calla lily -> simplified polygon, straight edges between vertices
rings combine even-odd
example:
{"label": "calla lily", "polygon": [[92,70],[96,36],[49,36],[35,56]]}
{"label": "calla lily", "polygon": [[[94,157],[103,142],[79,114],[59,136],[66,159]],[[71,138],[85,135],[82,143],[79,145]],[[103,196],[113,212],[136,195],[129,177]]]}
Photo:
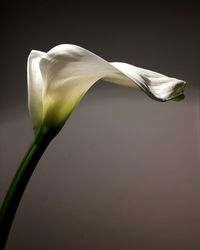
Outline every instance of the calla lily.
{"label": "calla lily", "polygon": [[173,78],[148,70],[142,69],[126,63],[118,62],[108,62],[95,54],[81,47],[74,45],[67,44],[57,46],[46,53],[34,50],[29,54],[27,71],[28,75],[28,89],[29,109],[35,133],[33,142],[24,157],[12,181],[0,210],[0,249],[4,249],[15,214],[26,186],[36,166],[47,146],[59,131],[73,110],[84,95],[95,82],[101,79],[117,84],[129,87],[139,88],[152,98],[158,101],[165,101],[179,97],[183,94],[185,83],[184,81]]}
{"label": "calla lily", "polygon": [[137,67],[126,63],[118,62],[108,62],[95,54],[79,46],[68,44],[64,44],[55,47],[46,53],[34,50],[30,54],[28,60],[28,85],[29,109],[34,129],[37,133],[37,131],[43,123],[48,127],[57,128],[61,127],[84,95],[94,83],[101,79],[128,87],[139,88],[152,98],[158,101],[167,101],[183,94],[185,82],[174,78],[168,77],[159,73]]}

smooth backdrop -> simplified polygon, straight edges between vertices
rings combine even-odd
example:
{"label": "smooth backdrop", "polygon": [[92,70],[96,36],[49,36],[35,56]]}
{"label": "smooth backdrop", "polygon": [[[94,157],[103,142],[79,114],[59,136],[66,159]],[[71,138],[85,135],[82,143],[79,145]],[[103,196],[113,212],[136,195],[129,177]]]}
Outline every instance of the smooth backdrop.
{"label": "smooth backdrop", "polygon": [[95,1],[91,3],[74,1],[44,1],[3,1],[2,42],[1,53],[0,130],[0,200],[2,200],[20,161],[33,138],[32,128],[27,108],[26,65],[29,52],[33,49],[47,51],[54,46],[63,43],[73,43],[84,47],[98,54],[109,61],[121,61],[186,80],[188,84],[185,93],[186,98],[181,102],[160,103],[152,100],[143,93],[137,90],[126,89],[103,82],[97,83],[83,99],[60,133],[51,143],[38,165],[25,192],[12,227],[6,250],[145,250],[200,250],[200,244],[200,106],[200,66],[200,9],[197,1],[175,3],[166,2],[120,1]]}

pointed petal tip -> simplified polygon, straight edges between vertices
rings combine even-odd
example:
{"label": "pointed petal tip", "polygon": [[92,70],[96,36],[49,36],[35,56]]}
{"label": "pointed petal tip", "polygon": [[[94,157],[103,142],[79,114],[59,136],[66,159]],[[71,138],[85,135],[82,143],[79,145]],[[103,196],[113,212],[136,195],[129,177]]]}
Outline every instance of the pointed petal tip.
{"label": "pointed petal tip", "polygon": [[166,101],[171,101],[169,100],[175,101],[179,101],[183,100],[185,96],[184,97],[184,92],[186,84],[186,81],[176,79],[176,81],[173,89],[172,90],[171,94],[169,96]]}
{"label": "pointed petal tip", "polygon": [[172,89],[168,89],[166,92],[167,94],[163,96],[162,97],[162,92],[155,93],[154,91],[153,95],[154,95],[153,99],[157,99],[156,100],[161,102],[174,101],[180,101],[184,99],[184,92],[186,84],[186,81],[181,80],[174,78],[172,78],[172,83],[171,81],[172,86],[170,88]]}

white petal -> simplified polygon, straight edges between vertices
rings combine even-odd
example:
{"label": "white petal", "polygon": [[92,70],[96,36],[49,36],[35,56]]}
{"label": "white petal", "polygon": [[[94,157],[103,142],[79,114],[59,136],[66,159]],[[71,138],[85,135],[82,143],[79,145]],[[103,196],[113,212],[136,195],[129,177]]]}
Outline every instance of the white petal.
{"label": "white petal", "polygon": [[98,80],[106,75],[113,74],[116,70],[114,67],[104,60],[91,52],[80,47],[73,45],[59,45],[51,50],[41,59],[40,63],[40,67],[42,74],[45,87],[43,94],[43,99],[44,101],[43,106],[44,116],[49,123],[51,123],[55,120],[61,122],[62,119],[66,119],[65,115],[68,115],[80,100],[81,98],[94,83]]}
{"label": "white petal", "polygon": [[[141,68],[130,65],[130,64],[118,62],[113,62],[115,63],[111,63],[114,67],[118,69],[123,75],[125,75],[131,80],[139,87],[148,95],[152,98],[159,101],[166,101],[174,98],[179,95],[183,94],[184,87],[186,83],[184,81],[174,78],[169,77],[159,73]],[[112,79],[108,79],[111,80],[112,82]]]}
{"label": "white petal", "polygon": [[166,101],[182,93],[185,83],[182,81],[174,78],[170,78],[161,74],[140,68],[124,63],[110,63],[91,52],[85,49],[75,45],[66,44],[57,46],[52,49],[46,54],[42,58],[40,61],[40,68],[44,84],[43,99],[43,116],[52,123],[52,119],[60,121],[68,114],[70,113],[82,97],[95,82],[101,78],[121,85],[132,87],[138,86],[140,88],[151,97],[160,101]]}
{"label": "white petal", "polygon": [[28,102],[29,110],[33,125],[34,128],[38,127],[42,123],[43,111],[42,96],[43,86],[43,82],[40,70],[39,63],[41,59],[46,53],[45,53],[38,51],[32,50],[28,58],[27,68],[28,86]]}

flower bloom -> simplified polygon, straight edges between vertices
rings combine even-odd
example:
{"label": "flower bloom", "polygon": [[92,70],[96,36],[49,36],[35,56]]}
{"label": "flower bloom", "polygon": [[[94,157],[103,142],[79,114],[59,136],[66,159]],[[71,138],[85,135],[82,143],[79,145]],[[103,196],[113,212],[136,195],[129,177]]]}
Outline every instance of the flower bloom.
{"label": "flower bloom", "polygon": [[139,88],[152,98],[159,101],[166,101],[177,97],[183,94],[185,83],[184,81],[173,78],[148,70],[125,63],[119,62],[108,62],[95,54],[79,46],[68,44],[63,44],[55,47],[46,53],[34,50],[30,54],[28,60],[28,90],[29,108],[34,130],[37,131],[43,123],[48,127],[62,127],[68,117],[84,95],[95,82],[101,79],[124,86]]}

